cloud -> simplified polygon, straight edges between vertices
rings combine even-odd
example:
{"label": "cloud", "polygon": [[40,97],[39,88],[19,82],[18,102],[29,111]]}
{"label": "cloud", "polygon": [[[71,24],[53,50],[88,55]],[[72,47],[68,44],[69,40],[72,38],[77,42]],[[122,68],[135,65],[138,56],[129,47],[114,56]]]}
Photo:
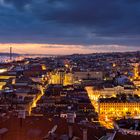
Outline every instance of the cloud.
{"label": "cloud", "polygon": [[83,45],[88,48],[91,45],[112,45],[128,46],[129,49],[132,46],[136,46],[137,49],[140,44],[140,1],[138,0],[76,0],[1,0],[0,3],[0,42],[4,43],[8,42],[19,43],[41,43],[60,44]]}
{"label": "cloud", "polygon": [[20,8],[20,10],[24,8],[24,7],[32,2],[32,0],[4,0],[2,1],[6,4],[11,4],[17,8],[19,10]]}
{"label": "cloud", "polygon": [[[33,8],[32,8],[35,14],[41,19],[45,21],[52,21],[57,23],[66,24],[77,26],[81,26],[85,27],[98,35],[104,36],[106,35],[110,36],[115,35],[123,35],[140,34],[139,30],[140,30],[138,23],[140,23],[140,12],[139,8],[140,4],[139,2],[135,0],[136,1],[117,0],[119,1],[113,0],[107,0],[109,1],[103,0],[73,0],[55,0],[50,3],[47,3],[43,5],[41,2],[35,4]],[[43,9],[48,9],[46,10],[41,10]]]}

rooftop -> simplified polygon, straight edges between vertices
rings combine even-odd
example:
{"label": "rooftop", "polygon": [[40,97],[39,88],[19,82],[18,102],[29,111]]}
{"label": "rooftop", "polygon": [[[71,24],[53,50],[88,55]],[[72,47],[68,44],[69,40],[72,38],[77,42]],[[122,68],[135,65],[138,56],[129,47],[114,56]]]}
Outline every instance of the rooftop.
{"label": "rooftop", "polygon": [[[27,117],[21,121],[20,119],[15,117],[10,117],[12,118],[1,120],[1,124],[0,129],[2,130],[3,129],[7,130],[2,136],[4,140],[40,140],[47,135],[49,131],[51,131],[54,126],[57,125],[57,128],[55,132],[56,140],[61,140],[60,136],[61,137],[65,135],[68,135],[68,124],[65,119],[55,118],[39,117]],[[96,140],[95,136],[96,137],[100,138],[101,137],[105,134],[103,129],[97,128],[89,126],[88,128],[87,126],[88,132],[88,140]],[[73,127],[73,135],[77,137],[79,137],[80,140],[82,139],[82,124],[78,125],[79,124],[74,124]]]}

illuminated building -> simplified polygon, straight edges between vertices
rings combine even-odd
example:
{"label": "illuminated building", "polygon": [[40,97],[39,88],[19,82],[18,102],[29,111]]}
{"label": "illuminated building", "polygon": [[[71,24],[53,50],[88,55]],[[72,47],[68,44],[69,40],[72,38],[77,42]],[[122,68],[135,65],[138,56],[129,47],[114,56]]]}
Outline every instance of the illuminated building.
{"label": "illuminated building", "polygon": [[46,65],[42,64],[41,68],[42,66],[42,70],[46,70],[46,68],[47,70]]}
{"label": "illuminated building", "polygon": [[111,65],[114,67],[116,67],[116,64],[114,63]]}
{"label": "illuminated building", "polygon": [[60,79],[59,75],[53,74],[51,75],[50,84],[60,84]]}
{"label": "illuminated building", "polygon": [[14,79],[11,81],[14,81],[15,76],[0,76],[0,89],[1,91],[6,84],[7,84],[10,79]]}
{"label": "illuminated building", "polygon": [[107,88],[100,88],[92,87],[88,86],[90,87],[86,87],[87,93],[90,100],[96,111],[97,112],[99,111],[98,106],[98,102],[99,98],[105,98],[103,99],[114,97],[116,97],[117,94],[122,93],[126,94],[126,95],[130,94],[132,95],[136,94],[136,95],[140,96],[140,92],[139,90],[129,89],[128,87],[128,89],[120,86]]}
{"label": "illuminated building", "polygon": [[74,76],[75,80],[88,79],[95,79],[102,80],[103,78],[103,72],[99,71],[91,71],[87,72],[89,71],[85,72],[77,71],[79,72],[74,72]]}
{"label": "illuminated building", "polygon": [[0,90],[4,89],[3,88],[6,84],[6,82],[0,82]]}
{"label": "illuminated building", "polygon": [[65,86],[66,85],[72,85],[74,83],[73,74],[71,73],[66,73],[64,77],[64,81],[63,85]]}
{"label": "illuminated building", "polygon": [[139,88],[140,88],[140,79],[137,79],[133,81],[134,85]]}
{"label": "illuminated building", "polygon": [[134,79],[139,79],[139,64],[137,63],[135,64],[134,65]]}
{"label": "illuminated building", "polygon": [[98,112],[100,116],[105,117],[122,117],[127,116],[129,115],[133,117],[139,115],[140,115],[140,102],[134,101],[130,102],[126,101],[127,102],[119,101],[115,102],[111,101],[99,101],[98,104]]}
{"label": "illuminated building", "polygon": [[51,77],[50,75],[51,79],[50,77],[50,83],[53,84],[63,84],[64,77],[64,73],[62,72],[58,72],[54,73],[51,73]]}
{"label": "illuminated building", "polygon": [[99,97],[107,98],[108,97],[115,97],[117,94],[122,93],[129,94],[133,94],[137,93],[134,89],[130,88],[125,88],[121,86],[112,87],[108,87],[98,88],[89,86],[87,87],[86,88],[86,89],[88,93],[88,95],[92,101],[93,100],[98,101]]}
{"label": "illuminated building", "polygon": [[139,88],[140,86],[140,66],[137,62],[134,66],[134,77],[133,82],[135,86]]}
{"label": "illuminated building", "polygon": [[71,85],[75,83],[79,83],[77,82],[83,79],[88,79],[92,78],[97,79],[102,79],[103,77],[103,73],[101,72],[77,72],[71,73],[61,72],[57,72],[55,73],[51,73],[51,78],[50,83],[53,84],[63,84],[64,86],[69,85]]}
{"label": "illuminated building", "polygon": [[8,71],[6,70],[8,69],[4,68],[6,69],[2,68],[4,69],[0,69],[0,74]]}
{"label": "illuminated building", "polygon": [[55,72],[57,73],[51,73],[50,83],[53,84],[61,84],[65,86],[68,85],[72,85],[74,81],[73,78],[73,74],[71,73],[59,72]]}

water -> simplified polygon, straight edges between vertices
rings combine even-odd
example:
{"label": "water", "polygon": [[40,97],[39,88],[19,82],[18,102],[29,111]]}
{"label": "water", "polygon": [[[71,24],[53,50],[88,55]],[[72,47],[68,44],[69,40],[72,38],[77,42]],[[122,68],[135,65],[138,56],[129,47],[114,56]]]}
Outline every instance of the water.
{"label": "water", "polygon": [[[0,63],[6,63],[10,62],[10,57],[8,56],[0,56]],[[14,57],[13,55],[12,60],[14,60],[18,57]]]}

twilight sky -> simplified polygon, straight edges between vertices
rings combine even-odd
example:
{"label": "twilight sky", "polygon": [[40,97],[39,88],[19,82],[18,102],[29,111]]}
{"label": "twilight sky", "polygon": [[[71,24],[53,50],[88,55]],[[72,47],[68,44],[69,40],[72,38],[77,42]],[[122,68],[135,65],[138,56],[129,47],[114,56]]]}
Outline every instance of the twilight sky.
{"label": "twilight sky", "polygon": [[9,46],[13,46],[14,52],[25,53],[38,53],[59,54],[84,53],[116,51],[131,51],[140,50],[140,0],[0,0],[0,51],[3,52],[7,50]]}

